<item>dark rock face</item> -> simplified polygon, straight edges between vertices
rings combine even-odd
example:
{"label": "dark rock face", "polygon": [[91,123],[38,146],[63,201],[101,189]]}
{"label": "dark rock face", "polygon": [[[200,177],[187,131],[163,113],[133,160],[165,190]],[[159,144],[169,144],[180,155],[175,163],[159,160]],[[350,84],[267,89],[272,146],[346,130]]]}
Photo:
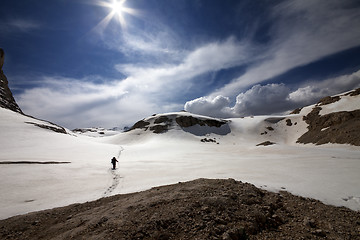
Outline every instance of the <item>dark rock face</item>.
{"label": "dark rock face", "polygon": [[288,126],[292,126],[292,124],[291,119],[286,119],[286,125]]}
{"label": "dark rock face", "polygon": [[176,118],[176,121],[179,126],[184,128],[189,127],[196,125],[204,126],[206,125],[210,127],[218,127],[218,128],[227,123],[225,120],[221,121],[210,119],[203,120],[189,116],[180,116]]}
{"label": "dark rock face", "polygon": [[204,138],[200,140],[201,142],[206,143],[214,143],[219,144],[216,140],[216,138],[212,139],[208,138]]}
{"label": "dark rock face", "polygon": [[360,95],[360,88],[356,89],[352,91],[345,95],[355,96]]}
{"label": "dark rock face", "polygon": [[169,117],[163,116],[159,116],[161,117],[156,118],[154,121],[155,124],[158,124],[165,123],[165,124],[173,122],[172,121],[172,119],[167,118]]}
{"label": "dark rock face", "polygon": [[339,101],[341,99],[340,96],[330,97],[332,96],[328,96],[323,98],[319,101],[318,105],[319,103],[320,107],[321,105],[325,105],[333,103]]}
{"label": "dark rock face", "polygon": [[4,73],[3,72],[2,67],[4,63],[4,53],[3,49],[0,48],[0,107],[2,107],[22,114],[23,113],[13,97],[12,93],[8,86],[8,81]]}
{"label": "dark rock face", "polygon": [[299,114],[301,112],[302,108],[298,108],[294,110],[289,114]]}
{"label": "dark rock face", "polygon": [[155,125],[149,128],[151,132],[152,130],[153,132],[158,134],[163,133],[167,131],[168,131],[169,127],[169,125]]}
{"label": "dark rock face", "polygon": [[[154,125],[151,125],[150,122],[143,120],[141,120],[134,124],[128,131],[130,131],[136,129],[144,129],[145,131],[149,129],[151,131],[152,131],[157,134],[163,133],[169,130],[170,125],[171,127],[172,120],[165,116],[159,116],[161,117],[157,117],[154,121]],[[155,116],[157,115],[152,115]]]}
{"label": "dark rock face", "polygon": [[313,143],[319,145],[328,143],[349,144],[353,145],[360,146],[360,110],[356,110],[347,112],[345,111],[332,113],[321,116],[319,114],[321,107],[317,107],[319,106],[313,108],[312,112],[302,118],[309,124],[308,131],[297,140],[298,143]]}
{"label": "dark rock face", "polygon": [[4,63],[4,56],[5,58],[4,50],[0,48],[0,70],[1,70]]}
{"label": "dark rock face", "polygon": [[[172,119],[166,116],[159,116],[153,115],[154,119],[154,123],[151,123],[151,120],[141,120],[134,124],[135,125],[128,130],[130,131],[136,129],[142,129],[145,131],[149,130],[153,132],[158,134],[167,132],[174,124]],[[201,119],[190,116],[178,116],[175,120],[178,125],[183,128],[187,128],[196,125],[214,127],[220,128],[220,127],[228,122],[228,121],[224,120],[206,119]]]}
{"label": "dark rock face", "polygon": [[360,94],[360,88],[358,88],[341,96],[337,96],[333,97],[329,96],[322,99],[319,102],[308,115],[304,116],[303,119],[308,125],[308,131],[300,137],[297,141],[297,143],[305,143],[303,144],[312,143],[319,145],[328,143],[347,144],[352,144],[350,145],[360,146],[360,109],[352,111],[343,111],[330,113],[322,116],[319,114],[322,108],[320,106],[333,103],[339,101],[342,96],[348,96],[352,97],[356,96]]}
{"label": "dark rock face", "polygon": [[54,124],[50,123],[51,124],[54,126],[50,126],[43,124],[39,124],[31,122],[25,122],[25,123],[34,125],[35,126],[48,130],[50,130],[58,133],[67,134],[66,130],[64,128]]}
{"label": "dark rock face", "polygon": [[145,129],[145,130],[149,127],[147,127],[150,123],[143,120],[141,120],[137,122],[127,131],[130,131],[136,129]]}
{"label": "dark rock face", "polygon": [[268,129],[270,131],[274,131],[274,128],[270,126],[266,127],[266,129]]}
{"label": "dark rock face", "polygon": [[275,144],[274,142],[266,141],[261,143],[260,143],[255,146],[267,146]]}

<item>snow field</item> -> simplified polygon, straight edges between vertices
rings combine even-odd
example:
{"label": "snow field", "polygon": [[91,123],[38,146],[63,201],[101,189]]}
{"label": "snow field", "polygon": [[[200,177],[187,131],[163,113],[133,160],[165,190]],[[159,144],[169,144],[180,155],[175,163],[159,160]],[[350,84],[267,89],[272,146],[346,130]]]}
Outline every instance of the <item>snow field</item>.
{"label": "snow field", "polygon": [[[331,144],[320,146],[296,144],[295,140],[306,131],[306,124],[302,119],[303,114],[312,110],[308,107],[303,109],[300,114],[284,116],[262,116],[231,119],[227,126],[232,131],[226,135],[208,134],[204,136],[198,136],[202,129],[198,125],[184,131],[178,126],[161,135],[139,129],[113,136],[98,138],[56,133],[24,122],[35,122],[39,124],[50,124],[0,108],[0,162],[17,162],[21,161],[42,162],[72,162],[68,164],[0,164],[0,218],[5,218],[19,214],[93,200],[102,197],[120,193],[129,193],[148,189],[152,187],[200,178],[229,178],[252,183],[259,187],[273,191],[286,190],[298,195],[315,198],[329,204],[348,207],[355,210],[360,210],[360,166],[359,147]],[[112,171],[110,161],[113,156],[118,156],[121,151],[117,170]],[[271,141],[277,144],[269,146],[255,146],[263,141]],[[216,142],[200,142],[202,138],[215,139]],[[286,118],[282,121],[267,121],[268,118]],[[293,126],[287,126],[285,119],[290,119]],[[207,127],[206,132],[212,131],[212,127]],[[189,113],[179,113],[179,115],[189,115]],[[265,129],[272,126],[272,131]]]}

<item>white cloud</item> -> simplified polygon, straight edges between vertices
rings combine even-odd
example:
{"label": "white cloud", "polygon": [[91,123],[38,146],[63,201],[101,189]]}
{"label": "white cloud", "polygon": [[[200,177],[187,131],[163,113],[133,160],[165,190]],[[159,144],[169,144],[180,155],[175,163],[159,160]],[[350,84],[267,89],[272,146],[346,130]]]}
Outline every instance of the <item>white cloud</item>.
{"label": "white cloud", "polygon": [[185,104],[185,110],[193,113],[207,115],[215,117],[239,117],[253,115],[267,115],[286,112],[297,108],[316,103],[322,98],[326,96],[333,95],[348,91],[353,89],[360,88],[360,70],[351,74],[345,75],[320,81],[308,83],[304,86],[298,87],[295,91],[291,91],[285,84],[273,84],[261,85],[259,84],[244,92],[237,95],[235,104],[231,107],[231,102],[229,98],[220,95],[216,97],[203,97],[190,101]]}
{"label": "white cloud", "polygon": [[[21,109],[26,113],[56,122],[70,128],[82,126],[87,126],[91,123],[109,127],[116,124],[129,125],[142,118],[157,112],[178,111],[182,110],[183,104],[179,104],[175,99],[191,89],[194,85],[193,79],[197,76],[209,72],[231,67],[240,63],[246,59],[245,51],[246,45],[240,43],[234,37],[222,42],[210,43],[196,49],[187,55],[181,63],[158,66],[122,65],[116,65],[117,69],[128,76],[126,79],[101,81],[101,77],[89,77],[78,79],[51,76],[39,78],[40,85],[27,90],[16,96]],[[217,105],[220,100],[226,100],[226,98],[216,98]]]}
{"label": "white cloud", "polygon": [[[256,45],[246,40],[240,41],[233,36],[221,41],[210,42],[191,50],[182,50],[178,35],[159,23],[150,24],[142,31],[130,28],[123,32],[117,28],[107,28],[114,32],[99,35],[108,48],[115,49],[128,56],[130,63],[115,65],[116,70],[128,76],[124,79],[94,84],[91,77],[83,79],[68,79],[60,77],[50,77],[42,79],[42,85],[26,91],[18,96],[18,101],[23,110],[36,116],[54,121],[69,127],[89,126],[90,123],[108,127],[123,124],[130,125],[139,119],[153,113],[180,110],[181,106],[174,99],[198,88],[203,88],[204,82],[197,82],[195,77],[243,65],[248,65],[247,71],[227,85],[215,91],[209,96],[196,99],[185,104],[187,110],[201,114],[225,117],[273,113],[287,110],[326,93],[334,93],[330,91],[322,90],[332,84],[334,90],[345,89],[358,80],[358,75],[326,83],[314,82],[299,87],[293,92],[284,84],[270,84],[263,86],[257,84],[285,72],[295,67],[308,64],[321,58],[358,45],[360,41],[360,11],[355,8],[344,8],[348,0],[340,1],[330,0],[326,3],[318,0],[290,0],[281,3],[273,11],[273,15],[270,42],[261,46]],[[12,25],[29,29],[39,27],[20,23]],[[236,102],[231,106],[231,98],[236,97]],[[346,84],[341,88],[344,79],[348,79]],[[135,58],[137,63],[131,63]],[[252,86],[249,90],[242,92]]]}
{"label": "white cloud", "polygon": [[15,19],[11,19],[3,21],[0,24],[0,30],[4,33],[14,33],[19,32],[28,33],[35,30],[40,29],[42,26],[43,25],[38,22],[33,20],[27,19],[22,19],[19,18]]}
{"label": "white cloud", "polygon": [[290,93],[288,98],[290,101],[305,104],[309,104],[313,103],[317,101],[321,98],[325,96],[333,95],[347,91],[353,89],[360,88],[360,70],[357,71],[351,74],[341,76],[324,80],[320,82],[314,82],[308,83],[304,86]]}
{"label": "white cloud", "polygon": [[278,113],[288,110],[289,104],[285,101],[290,91],[288,87],[283,84],[268,84],[264,86],[259,85],[255,85],[244,93],[240,93],[237,97],[235,106],[233,108],[234,113],[239,116],[258,115]]}
{"label": "white cloud", "polygon": [[40,80],[41,86],[29,89],[15,96],[19,105],[24,112],[31,115],[54,122],[69,128],[100,126],[104,127],[125,126],[130,126],[140,119],[155,113],[173,111],[175,110],[180,111],[184,105],[174,103],[167,99],[160,98],[149,89],[140,85],[138,81],[129,79],[119,80],[105,81],[98,83],[100,77],[89,77],[81,79],[58,77],[42,77]]}
{"label": "white cloud", "polygon": [[125,54],[130,55],[134,54],[149,55],[153,57],[158,55],[176,59],[178,55],[182,55],[182,52],[176,49],[174,46],[176,43],[176,35],[169,31],[160,30],[156,32],[140,32],[132,33],[128,31],[122,33],[122,40],[124,44],[117,44],[116,48]]}
{"label": "white cloud", "polygon": [[202,97],[185,103],[184,109],[189,112],[196,113],[202,115],[221,117],[228,117],[232,115],[232,111],[229,106],[230,102],[230,99],[226,97],[220,96],[218,96],[213,98],[211,97]]}
{"label": "white cloud", "polygon": [[151,16],[143,12],[136,10],[137,13],[135,17],[143,23],[140,27],[133,17],[126,16],[126,28],[120,27],[116,21],[112,21],[111,18],[106,18],[100,23],[89,33],[93,34],[89,41],[101,41],[102,45],[109,49],[117,51],[126,56],[128,60],[133,60],[139,63],[149,62],[156,63],[170,62],[172,63],[182,59],[187,52],[181,47],[183,42],[176,32],[158,20],[157,16]]}
{"label": "white cloud", "polygon": [[158,66],[142,66],[139,64],[120,64],[116,65],[116,69],[124,74],[129,76],[129,82],[131,79],[132,85],[136,81],[136,85],[156,91],[162,90],[162,94],[167,90],[171,92],[171,95],[180,85],[184,90],[187,84],[192,84],[195,77],[209,72],[214,72],[240,65],[246,61],[249,55],[250,50],[246,43],[238,42],[235,38],[231,37],[226,40],[227,41],[210,43],[200,47],[191,52],[185,57],[183,61],[178,64],[170,64]]}
{"label": "white cloud", "polygon": [[[91,78],[78,80],[69,78],[55,77],[42,77],[42,86],[29,89],[17,96],[17,101],[24,112],[38,117],[56,122],[70,128],[80,126],[86,126],[93,122],[101,122],[107,125],[116,121],[116,119],[110,119],[112,115],[111,107],[117,114],[121,113],[119,107],[119,103],[128,101],[127,92],[116,82],[97,84],[93,83]],[[138,100],[135,103],[147,104]],[[110,112],[104,112],[105,109]]]}
{"label": "white cloud", "polygon": [[242,89],[264,81],[281,74],[293,68],[305,65],[330,55],[359,45],[360,41],[360,9],[354,7],[350,8],[346,7],[352,2],[347,0],[342,1],[334,0],[327,1],[315,0],[293,0],[283,2],[273,10],[273,15],[274,23],[271,29],[271,33],[272,39],[266,50],[257,58],[262,60],[252,67],[244,74],[222,88],[214,92],[213,95],[233,96]]}
{"label": "white cloud", "polygon": [[314,101],[314,98],[318,98],[318,97],[323,95],[324,94],[320,93],[318,88],[314,86],[307,86],[298,89],[295,91],[290,93],[288,97],[288,99],[294,102],[300,102],[310,104]]}
{"label": "white cloud", "polygon": [[237,96],[235,105],[231,107],[231,102],[229,98],[221,96],[213,97],[203,97],[190,101],[185,104],[185,110],[193,113],[217,117],[240,117],[252,115],[259,115],[277,113],[288,110],[289,104],[286,100],[290,91],[284,84],[269,84],[264,86],[258,85],[253,86],[252,88],[243,93],[241,93]]}
{"label": "white cloud", "polygon": [[[359,72],[326,80],[318,80],[304,84],[298,83],[292,83],[292,88],[297,87],[295,91],[290,92],[290,87],[280,84],[270,84],[263,86],[258,84],[298,67],[311,63],[329,55],[358,46],[360,42],[360,10],[354,6],[348,7],[353,1],[347,0],[343,1],[331,0],[325,3],[320,0],[290,0],[281,3],[272,9],[270,34],[271,38],[268,44],[263,45],[261,51],[257,51],[255,56],[247,54],[246,48],[243,52],[247,59],[239,64],[252,63],[244,74],[235,79],[228,84],[212,92],[208,96],[196,99],[185,104],[192,112],[205,114],[208,107],[213,99],[227,97],[231,98],[237,96],[234,106],[225,105],[224,108],[219,108],[217,113],[214,109],[207,111],[214,116],[223,116],[225,112],[230,116],[266,114],[284,111],[316,102],[322,97],[359,87]],[[251,50],[257,46],[248,44]],[[249,90],[241,92],[252,86]]]}

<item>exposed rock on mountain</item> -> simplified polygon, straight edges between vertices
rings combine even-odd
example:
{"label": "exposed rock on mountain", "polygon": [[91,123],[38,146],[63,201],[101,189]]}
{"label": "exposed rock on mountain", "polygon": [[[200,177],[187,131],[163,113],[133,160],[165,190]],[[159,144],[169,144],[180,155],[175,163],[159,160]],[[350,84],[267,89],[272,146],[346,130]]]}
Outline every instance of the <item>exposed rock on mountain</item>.
{"label": "exposed rock on mountain", "polygon": [[176,122],[177,122],[179,126],[184,127],[190,127],[196,125],[204,126],[206,125],[210,127],[218,127],[218,128],[227,123],[227,121],[225,120],[206,119],[201,119],[190,116],[180,116],[176,118]]}
{"label": "exposed rock on mountain", "polygon": [[115,135],[120,133],[121,132],[119,128],[108,129],[96,127],[97,128],[94,127],[90,128],[77,128],[72,130],[72,132],[78,135],[83,135],[91,137],[103,137]]}
{"label": "exposed rock on mountain", "polygon": [[35,122],[26,122],[27,124],[31,124],[38,127],[48,130],[53,131],[58,133],[67,134],[67,131],[62,127],[50,122],[42,120],[37,119],[31,116],[24,114],[16,102],[9,87],[8,86],[8,81],[2,69],[2,67],[4,63],[5,53],[4,55],[4,50],[0,48],[0,107],[5,108],[24,115],[36,120]]}
{"label": "exposed rock on mountain", "polygon": [[13,96],[11,91],[8,86],[8,81],[2,69],[2,67],[4,63],[4,56],[5,58],[4,50],[0,48],[0,107],[6,108],[16,112],[22,113],[22,111],[18,105],[17,104]]}
{"label": "exposed rock on mountain", "polygon": [[275,144],[274,142],[266,141],[261,143],[260,143],[255,146],[267,146]]}
{"label": "exposed rock on mountain", "polygon": [[290,114],[299,114],[301,112],[302,108],[297,108],[293,110]]}
{"label": "exposed rock on mountain", "polygon": [[[288,141],[300,143],[314,143],[318,145],[329,143],[360,145],[360,111],[359,106],[360,100],[359,96],[360,88],[341,95],[324,97],[316,105],[295,109],[291,114],[296,116],[270,116],[260,121],[254,120],[254,124],[250,124],[247,120],[243,122],[249,126],[240,131],[250,132],[252,128],[261,127],[266,128],[260,133],[264,138],[258,142],[268,141],[271,142]],[[223,135],[227,135],[241,126],[239,119],[223,119],[207,117],[185,112],[176,112],[178,113],[155,114],[136,123],[129,131],[138,130],[137,134],[142,134],[141,132],[165,133],[170,130],[182,130],[197,136],[206,136],[210,134]],[[284,130],[284,127],[292,129]],[[203,138],[202,142],[208,142]],[[306,133],[306,123],[308,130]]]}
{"label": "exposed rock on mountain", "polygon": [[[154,115],[148,118],[141,120],[136,123],[131,127],[129,131],[137,129],[142,129],[146,132],[148,130],[158,134],[167,132],[170,128],[179,128],[185,131],[190,132],[196,135],[204,135],[211,132],[213,132],[207,128],[212,128],[217,129],[224,128],[223,132],[230,132],[230,129],[225,129],[227,124],[230,121],[201,116],[192,115],[189,113],[180,112],[178,113],[167,114],[161,115]],[[202,130],[194,132],[192,127],[198,127]],[[220,134],[225,135],[226,134]]]}
{"label": "exposed rock on mountain", "polygon": [[323,98],[318,102],[319,106],[324,105],[330,104],[338,101],[341,99],[340,96],[336,96],[332,97],[333,96],[328,96],[324,98]]}
{"label": "exposed rock on mountain", "polygon": [[300,137],[297,142],[302,143],[314,143],[318,145],[329,143],[350,144],[360,146],[360,110],[357,110],[349,112],[345,112],[345,111],[327,114],[323,116],[319,116],[320,107],[315,107],[313,111],[306,116],[304,116],[304,120],[309,124],[308,129],[310,130]]}
{"label": "exposed rock on mountain", "polygon": [[355,96],[360,95],[360,88],[359,88],[357,89],[356,89],[344,95],[346,95]]}
{"label": "exposed rock on mountain", "polygon": [[349,144],[353,145],[360,146],[360,109],[352,111],[345,111],[333,112],[323,115],[319,115],[322,109],[321,105],[322,106],[340,101],[341,97],[348,96],[353,97],[357,96],[360,91],[357,89],[349,93],[341,96],[329,97],[324,98],[317,104],[310,113],[303,117],[303,119],[308,125],[308,131],[298,139],[297,143],[312,143],[319,145],[328,143]]}
{"label": "exposed rock on mountain", "polygon": [[5,56],[4,51],[1,47],[0,50],[0,69],[1,71],[4,63],[4,60]]}
{"label": "exposed rock on mountain", "polygon": [[30,122],[25,122],[25,123],[34,125],[35,126],[58,133],[67,134],[67,131],[62,127],[52,123],[45,121],[43,122],[46,124],[42,124]]}

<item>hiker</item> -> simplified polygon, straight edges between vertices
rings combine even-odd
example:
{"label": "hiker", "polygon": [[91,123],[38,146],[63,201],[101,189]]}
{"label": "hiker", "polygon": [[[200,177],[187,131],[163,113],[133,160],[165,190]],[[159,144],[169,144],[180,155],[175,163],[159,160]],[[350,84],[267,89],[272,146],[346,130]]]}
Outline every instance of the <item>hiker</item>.
{"label": "hiker", "polygon": [[113,168],[111,169],[115,170],[116,168],[116,162],[118,162],[118,161],[114,156],[111,160],[111,162],[113,166]]}

